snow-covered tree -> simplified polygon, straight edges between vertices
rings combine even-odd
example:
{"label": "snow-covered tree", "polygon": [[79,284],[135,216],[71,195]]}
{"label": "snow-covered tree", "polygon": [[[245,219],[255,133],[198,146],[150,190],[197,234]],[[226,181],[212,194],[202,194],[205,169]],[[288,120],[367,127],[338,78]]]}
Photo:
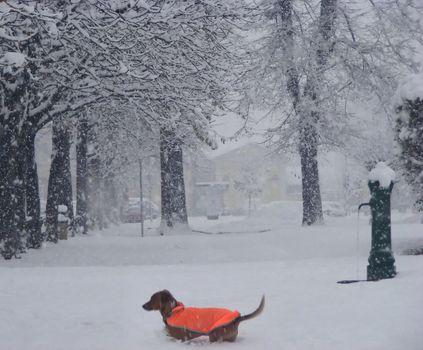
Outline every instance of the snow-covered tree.
{"label": "snow-covered tree", "polygon": [[76,28],[88,44],[102,49],[110,55],[99,61],[104,63],[100,72],[108,72],[112,79],[102,81],[101,89],[112,98],[124,100],[128,103],[136,106],[137,116],[155,129],[160,131],[163,160],[163,174],[172,171],[161,180],[170,179],[178,183],[167,186],[167,181],[163,182],[164,197],[176,202],[170,205],[166,200],[161,202],[171,210],[166,221],[166,226],[173,227],[173,221],[186,221],[186,214],[178,218],[177,212],[186,212],[183,188],[182,144],[189,144],[191,134],[208,143],[212,143],[208,131],[212,114],[227,106],[227,95],[231,88],[231,78],[235,77],[234,67],[242,53],[237,48],[238,33],[245,22],[250,8],[242,1],[189,1],[97,1],[94,8],[89,0],[78,2],[79,14],[83,13]]}
{"label": "snow-covered tree", "polygon": [[11,258],[26,247],[40,247],[42,239],[41,234],[39,198],[38,193],[38,181],[34,156],[34,141],[37,130],[43,126],[48,117],[47,110],[57,97],[58,87],[45,79],[47,70],[54,65],[50,55],[55,45],[55,23],[59,20],[60,16],[41,5],[37,6],[33,2],[27,3],[12,1],[0,3],[0,125],[2,137],[0,139],[0,231],[0,253],[6,258]]}
{"label": "snow-covered tree", "polygon": [[[170,177],[179,180],[178,185],[167,187],[172,190],[166,198],[178,198],[184,195],[172,191],[182,191],[183,178],[182,157],[181,144],[188,144],[192,135],[211,145],[209,126],[212,115],[227,106],[231,80],[236,74],[234,67],[242,52],[237,46],[241,24],[245,24],[249,7],[242,1],[148,1],[101,1],[83,0],[70,2],[49,0],[37,1],[9,0],[0,4],[0,24],[2,75],[2,130],[5,156],[1,158],[3,172],[0,210],[3,221],[1,237],[3,255],[9,257],[24,248],[27,235],[25,228],[25,218],[39,218],[39,199],[37,193],[34,198],[34,207],[38,205],[37,214],[29,215],[28,202],[37,189],[25,190],[25,183],[32,184],[37,181],[25,181],[22,169],[29,163],[27,174],[36,174],[34,159],[25,159],[34,152],[24,152],[18,141],[33,140],[36,132],[48,123],[55,121],[58,130],[62,130],[65,122],[72,126],[75,120],[81,119],[79,134],[84,136],[84,111],[93,106],[107,108],[116,102],[133,106],[139,119],[162,135],[162,149],[171,148],[175,159],[167,156],[162,159],[176,163],[163,167],[171,172]],[[56,199],[60,197],[52,191],[47,216],[53,218],[58,204]],[[36,231],[34,248],[41,245],[42,235],[38,224]],[[60,170],[62,166],[56,162],[69,156],[56,158],[61,152],[53,152],[53,163]],[[184,209],[184,200],[170,206],[181,213]],[[51,184],[60,183],[57,171],[51,171]],[[81,174],[85,174],[83,158],[78,166]],[[84,154],[86,145],[81,144],[78,154]],[[30,141],[28,149],[34,148]],[[83,195],[78,196],[80,204]]]}
{"label": "snow-covered tree", "polygon": [[340,0],[323,0],[316,2],[305,0],[263,0],[263,15],[254,56],[255,63],[253,71],[255,101],[266,107],[277,122],[275,126],[269,129],[268,138],[271,145],[280,150],[292,150],[299,153],[302,166],[303,210],[303,224],[309,225],[322,222],[322,216],[317,159],[318,150],[322,146],[340,148],[359,135],[359,126],[354,120],[350,106],[359,101],[377,101],[380,109],[389,110],[388,102],[395,89],[398,79],[405,71],[415,69],[414,50],[419,43],[422,31],[417,14],[423,10],[412,1],[388,1],[352,2]]}
{"label": "snow-covered tree", "polygon": [[399,160],[406,180],[413,188],[417,196],[416,207],[419,211],[423,211],[423,73],[409,77],[399,89],[397,105],[398,118],[396,124],[397,137],[396,137],[399,147]]}
{"label": "snow-covered tree", "polygon": [[[37,176],[33,150],[35,136],[38,131],[57,116],[63,119],[84,106],[99,100],[103,97],[99,82],[105,80],[110,71],[105,64],[107,52],[102,45],[94,46],[90,39],[79,25],[85,17],[80,11],[81,3],[58,1],[10,1],[0,3],[0,32],[1,90],[0,123],[2,131],[1,148],[3,153],[1,159],[2,174],[0,188],[0,214],[2,231],[0,237],[2,255],[8,258],[23,250],[27,246],[31,248],[40,247],[42,240]],[[117,63],[114,71],[120,71]],[[55,203],[51,208],[57,207]]]}
{"label": "snow-covered tree", "polygon": [[160,129],[160,144],[162,196],[162,227],[170,228],[179,223],[187,224],[183,171],[183,157],[182,146],[191,144],[192,135],[209,144],[214,143],[209,135],[210,123],[213,113],[226,108],[227,97],[231,87],[231,82],[236,76],[234,69],[241,52],[237,50],[237,32],[245,20],[244,16],[248,8],[243,1],[163,1],[157,4],[157,12],[149,23],[147,32],[142,21],[137,22],[137,33],[141,38],[138,43],[139,51],[145,52],[139,59],[124,64],[132,76],[148,76],[154,79],[142,99],[139,110],[141,115],[147,112],[146,117]]}

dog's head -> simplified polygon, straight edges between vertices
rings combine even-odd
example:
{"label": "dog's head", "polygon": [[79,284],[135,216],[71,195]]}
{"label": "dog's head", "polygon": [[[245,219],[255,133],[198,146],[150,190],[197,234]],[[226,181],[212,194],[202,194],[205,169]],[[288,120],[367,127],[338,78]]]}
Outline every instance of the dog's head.
{"label": "dog's head", "polygon": [[177,302],[171,293],[167,290],[163,290],[153,294],[148,302],[143,305],[143,308],[148,311],[159,310],[164,317],[170,315],[173,308],[177,307]]}

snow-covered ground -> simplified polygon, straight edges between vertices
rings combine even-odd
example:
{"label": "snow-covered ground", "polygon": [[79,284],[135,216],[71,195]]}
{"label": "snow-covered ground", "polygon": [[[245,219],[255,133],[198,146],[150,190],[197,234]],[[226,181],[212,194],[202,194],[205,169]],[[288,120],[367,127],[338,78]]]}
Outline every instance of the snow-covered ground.
{"label": "snow-covered ground", "polygon": [[[126,224],[82,237],[76,237],[27,253],[20,260],[0,261],[0,348],[10,350],[75,350],[130,350],[195,349],[209,347],[213,349],[290,349],[423,350],[423,256],[406,256],[401,253],[409,248],[423,247],[423,226],[407,214],[393,216],[393,241],[398,275],[395,279],[346,285],[336,284],[338,280],[364,278],[370,244],[369,216],[360,217],[358,241],[357,239],[357,215],[341,218],[326,218],[326,226],[307,228],[300,226],[301,209],[299,203],[275,203],[263,208],[250,218],[236,217],[223,217],[218,221],[208,221],[203,218],[191,218],[190,222],[193,229],[216,234],[191,233],[161,237],[156,234],[157,222],[147,223],[146,237],[140,237],[139,224]],[[142,310],[141,306],[154,291],[168,288],[186,306],[204,306],[227,307],[247,314],[257,307],[262,293],[266,294],[266,308],[261,316],[240,325],[240,334],[236,343],[209,344],[206,339],[197,339],[188,343],[175,341],[165,335],[159,314]]]}

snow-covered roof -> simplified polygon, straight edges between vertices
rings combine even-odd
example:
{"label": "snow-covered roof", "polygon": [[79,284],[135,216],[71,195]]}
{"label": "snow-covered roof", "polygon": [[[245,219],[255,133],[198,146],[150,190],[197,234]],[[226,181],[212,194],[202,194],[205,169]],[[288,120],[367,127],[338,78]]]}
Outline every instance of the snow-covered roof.
{"label": "snow-covered roof", "polygon": [[403,104],[405,100],[415,101],[418,97],[423,100],[423,71],[409,76],[404,81],[399,87],[394,98],[395,107],[399,106]]}
{"label": "snow-covered roof", "polygon": [[395,171],[393,170],[383,162],[378,162],[374,169],[372,169],[368,176],[368,178],[370,182],[374,182],[379,181],[380,187],[384,188],[388,188],[390,186],[391,182],[395,182],[396,176]]}

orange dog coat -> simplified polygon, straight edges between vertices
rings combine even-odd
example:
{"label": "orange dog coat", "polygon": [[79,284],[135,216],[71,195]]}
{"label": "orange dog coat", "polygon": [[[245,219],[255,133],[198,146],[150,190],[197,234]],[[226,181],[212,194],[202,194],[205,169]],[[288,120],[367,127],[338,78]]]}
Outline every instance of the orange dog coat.
{"label": "orange dog coat", "polygon": [[228,324],[241,315],[239,312],[220,308],[185,308],[183,304],[179,303],[172,311],[172,313],[170,317],[166,319],[166,322],[169,326],[181,328],[195,332],[208,333],[217,328]]}

